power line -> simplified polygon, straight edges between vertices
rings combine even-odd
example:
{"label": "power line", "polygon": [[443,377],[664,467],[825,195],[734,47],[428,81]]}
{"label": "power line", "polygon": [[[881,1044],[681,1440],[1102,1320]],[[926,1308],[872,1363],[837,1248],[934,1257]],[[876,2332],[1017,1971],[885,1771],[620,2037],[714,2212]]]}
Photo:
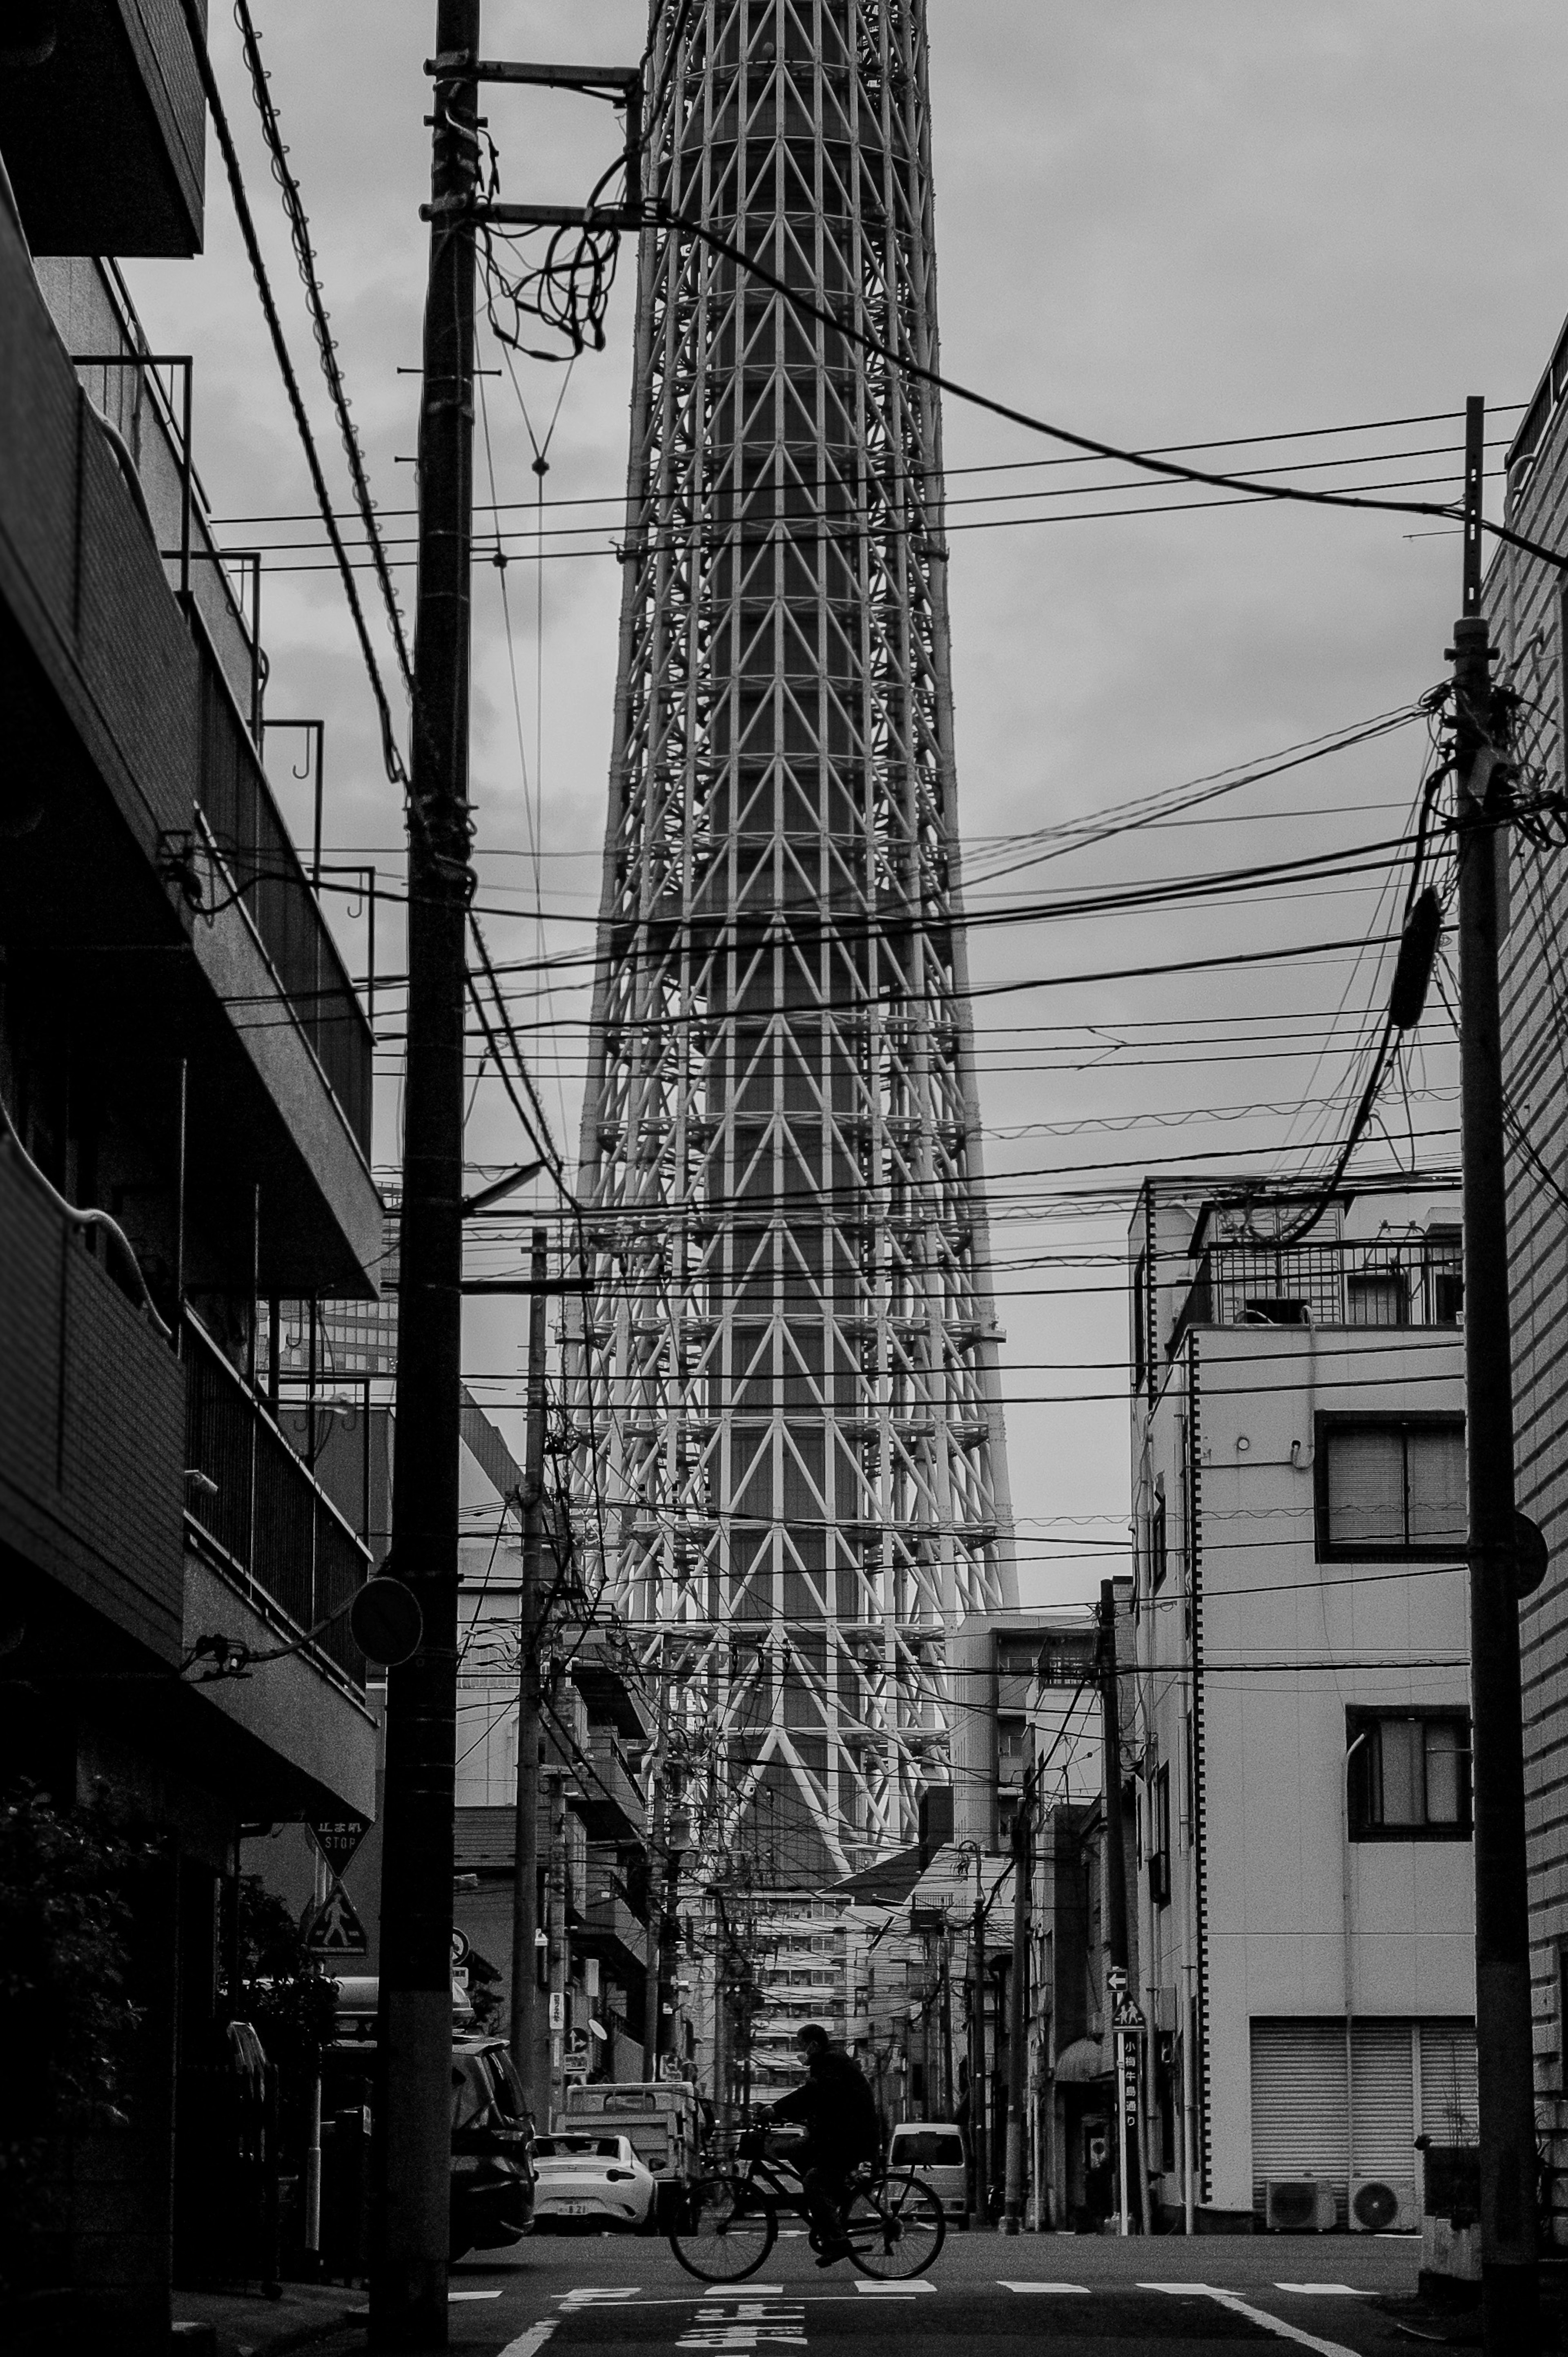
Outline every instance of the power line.
{"label": "power line", "polygon": [[[1363,421],[1342,426],[1317,426],[1153,447],[1153,455],[1165,457],[1214,449],[1239,448],[1463,420],[1465,412],[1453,410]],[[902,469],[879,478],[883,483],[896,485],[1024,471],[1037,471],[1084,464],[1082,457],[983,462],[955,468]],[[625,488],[610,493],[576,495],[542,501],[528,500],[479,505],[475,513],[483,514],[542,505],[549,510],[595,506],[626,509]],[[268,511],[212,517],[210,521],[220,528],[309,522],[317,511]],[[1423,453],[1368,453],[1325,463],[1348,465]],[[415,515],[415,507],[380,508],[382,519]],[[825,475],[801,486],[820,493],[832,487]],[[1493,404],[1493,414],[1522,411],[1527,404]]]}
{"label": "power line", "polygon": [[[905,375],[931,385],[936,390],[1024,428],[1102,458],[1116,460],[1167,479],[1279,501],[1423,515],[1447,522],[1462,522],[1464,510],[1430,502],[1394,501],[1359,495],[1283,485],[1260,486],[1254,493],[1238,478],[1115,445],[1051,423],[970,387],[897,350],[866,329],[842,317],[802,288],[794,286],[706,224],[660,206],[655,214],[659,226],[686,232],[785,299],[799,311],[884,361]],[[1480,528],[1510,544],[1557,562],[1563,561],[1506,527],[1482,519]]]}
{"label": "power line", "polygon": [[188,38],[222,156],[236,216],[324,525],[336,559],[380,720],[384,764],[389,780],[406,792],[408,777],[393,729],[390,705],[353,575],[356,568],[344,544],[261,250],[238,156],[210,59],[198,0],[179,0]]}

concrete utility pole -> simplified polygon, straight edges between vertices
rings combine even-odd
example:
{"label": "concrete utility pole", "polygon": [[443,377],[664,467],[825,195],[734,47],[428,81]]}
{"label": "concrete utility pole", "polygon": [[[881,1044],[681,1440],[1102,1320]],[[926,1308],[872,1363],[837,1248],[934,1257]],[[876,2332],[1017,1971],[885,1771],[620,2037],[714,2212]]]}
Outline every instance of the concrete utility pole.
{"label": "concrete utility pole", "polygon": [[[408,1001],[402,1204],[392,1567],[419,1598],[424,1634],[418,1652],[389,1674],[381,1885],[378,2230],[371,2281],[371,2339],[378,2350],[440,2349],[447,2345],[453,1832],[458,1572],[465,956],[470,826],[468,787],[474,231],[467,213],[478,180],[477,83],[466,76],[434,82],[431,241],[419,447],[419,551],[409,826]],[[479,48],[480,0],[438,0],[436,50],[476,57]]]}
{"label": "concrete utility pole", "polygon": [[671,1792],[667,1779],[662,1860],[650,1858],[650,1891],[657,1889],[657,1955],[655,2046],[658,2063],[677,2054],[677,1964],[679,1945],[678,1894],[682,1859],[689,1831],[689,1819],[681,1804],[679,1784]]}
{"label": "concrete utility pole", "polygon": [[570,1780],[567,1769],[555,1765],[545,1771],[549,1795],[550,1849],[547,1878],[548,1913],[549,2045],[548,2052],[546,2126],[553,2126],[564,2111],[564,2068],[568,1967],[567,1919],[566,1785]]}
{"label": "concrete utility pole", "polygon": [[[1105,1835],[1104,1937],[1111,1971],[1122,1974],[1123,1989],[1130,1989],[1129,1939],[1121,1786],[1121,1752],[1116,1647],[1116,1612],[1114,1583],[1102,1580],[1099,1613],[1099,1673],[1101,1704]],[[1124,2181],[1120,2190],[1123,2218],[1130,2223],[1133,2213],[1130,2188]]]}
{"label": "concrete utility pole", "polygon": [[982,1848],[978,1841],[974,1846],[976,1880],[972,1940],[972,2004],[970,2072],[970,2126],[972,2152],[972,2229],[982,2232],[989,2223],[988,2112],[986,2075],[985,1996],[985,1908]]}
{"label": "concrete utility pole", "polygon": [[537,2119],[540,2115],[537,1944],[538,1913],[538,1811],[541,1722],[539,1598],[544,1512],[544,1481],[547,1233],[537,1227],[532,1233],[527,1404],[519,1619],[519,1685],[512,1928],[510,2051]]}
{"label": "concrete utility pole", "polygon": [[1474,396],[1466,404],[1463,614],[1455,625],[1453,655],[1459,865],[1458,891],[1468,1548],[1470,1584],[1477,2051],[1481,2169],[1482,2319],[1486,2357],[1514,2357],[1539,2345],[1533,2081],[1509,1314],[1498,973],[1498,857],[1509,807],[1506,709],[1492,690],[1487,626],[1480,612],[1484,403]]}
{"label": "concrete utility pole", "polygon": [[1029,1782],[1026,1781],[1011,1829],[1015,1891],[1009,2018],[1009,2072],[1005,2162],[1005,2205],[1002,2232],[1015,2236],[1021,2230],[1024,2209],[1026,2166],[1026,2102],[1027,2088],[1027,1990],[1029,1958],[1029,1909],[1032,1860]]}

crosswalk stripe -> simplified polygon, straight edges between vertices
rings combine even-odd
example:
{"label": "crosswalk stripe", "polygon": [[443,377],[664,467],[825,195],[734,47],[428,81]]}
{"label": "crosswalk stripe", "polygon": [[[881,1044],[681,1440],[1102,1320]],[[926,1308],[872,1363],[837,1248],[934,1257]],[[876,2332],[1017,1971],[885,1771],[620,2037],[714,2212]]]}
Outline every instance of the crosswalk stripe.
{"label": "crosswalk stripe", "polygon": [[1273,2287],[1287,2292],[1306,2296],[1368,2298],[1375,2296],[1368,2289],[1333,2281],[1315,2282],[1311,2281],[1298,2282],[1278,2281]]}
{"label": "crosswalk stripe", "polygon": [[552,2318],[538,2322],[508,2344],[500,2352],[500,2357],[535,2357],[555,2330],[558,2319]]}
{"label": "crosswalk stripe", "polygon": [[1265,2331],[1314,2352],[1316,2357],[1356,2357],[1344,2344],[1321,2339],[1292,2322],[1256,2307],[1234,2292],[1208,2285],[1180,2282],[1139,2283],[1139,2288],[1178,2296],[1192,2295],[1205,2297]]}
{"label": "crosswalk stripe", "polygon": [[1090,2287],[1077,2283],[1032,2280],[998,2279],[1001,2287],[1017,2294],[1081,2294],[1087,2296]]}
{"label": "crosswalk stripe", "polygon": [[902,2297],[934,2293],[936,2287],[926,2278],[916,2277],[896,2282],[860,2278],[855,2281],[855,2292],[865,2295]]}
{"label": "crosswalk stripe", "polygon": [[708,2287],[703,2296],[708,2298],[754,2298],[758,2296],[770,2297],[782,2295],[784,2288],[782,2285],[758,2284],[748,2280],[735,2286],[714,2285]]}

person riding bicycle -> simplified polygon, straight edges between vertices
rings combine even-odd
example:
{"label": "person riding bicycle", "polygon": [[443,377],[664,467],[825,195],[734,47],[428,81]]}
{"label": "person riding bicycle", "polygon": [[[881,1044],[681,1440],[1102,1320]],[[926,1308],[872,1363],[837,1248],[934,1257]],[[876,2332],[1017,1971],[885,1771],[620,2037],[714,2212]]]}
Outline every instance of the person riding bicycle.
{"label": "person riding bicycle", "polygon": [[859,2163],[875,2158],[880,2148],[880,2126],[872,2091],[852,2058],[832,2044],[826,2028],[809,2022],[796,2033],[795,2046],[809,2072],[804,2083],[770,2106],[773,2121],[803,2123],[807,2135],[789,2158],[803,2185],[809,2218],[821,2246],[818,2266],[826,2267],[849,2253],[843,2207],[849,2179]]}

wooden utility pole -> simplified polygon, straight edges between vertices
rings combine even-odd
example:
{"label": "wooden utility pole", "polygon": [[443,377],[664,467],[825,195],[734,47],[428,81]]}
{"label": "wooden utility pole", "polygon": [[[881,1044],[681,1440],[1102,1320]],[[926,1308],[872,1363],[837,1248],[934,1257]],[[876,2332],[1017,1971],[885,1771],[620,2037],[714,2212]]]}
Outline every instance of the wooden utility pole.
{"label": "wooden utility pole", "polygon": [[538,2078],[538,1815],[541,1723],[539,1602],[544,1512],[545,1387],[547,1233],[538,1227],[532,1233],[526,1424],[519,1619],[519,1676],[510,1995],[510,2051],[537,2120],[548,2116]]}
{"label": "wooden utility pole", "polygon": [[1498,869],[1509,809],[1507,711],[1492,690],[1487,626],[1480,611],[1484,402],[1466,402],[1463,607],[1453,644],[1457,821],[1466,1436],[1470,1598],[1477,2052],[1480,2142],[1483,2345],[1487,2357],[1514,2357],[1539,2345],[1533,2077],[1509,1314],[1498,969],[1499,937]]}
{"label": "wooden utility pole", "polygon": [[[450,2169],[451,1945],[458,1573],[465,955],[470,835],[468,759],[475,234],[467,211],[478,181],[477,83],[464,75],[435,81],[431,238],[419,442],[419,553],[409,826],[408,989],[392,1567],[419,1598],[424,1635],[418,1652],[389,1674],[382,1819],[377,2231],[371,2281],[371,2343],[383,2351],[446,2346]],[[437,50],[478,56],[480,0],[437,0]]]}
{"label": "wooden utility pole", "polygon": [[1027,2005],[1029,1965],[1029,1911],[1032,1857],[1030,1817],[1031,1781],[1026,1779],[1012,1825],[1012,1853],[1015,1887],[1012,1959],[1009,1995],[1009,2058],[1004,2234],[1015,2235],[1021,2232],[1024,2208],[1026,2169],[1026,2105],[1027,2087]]}

